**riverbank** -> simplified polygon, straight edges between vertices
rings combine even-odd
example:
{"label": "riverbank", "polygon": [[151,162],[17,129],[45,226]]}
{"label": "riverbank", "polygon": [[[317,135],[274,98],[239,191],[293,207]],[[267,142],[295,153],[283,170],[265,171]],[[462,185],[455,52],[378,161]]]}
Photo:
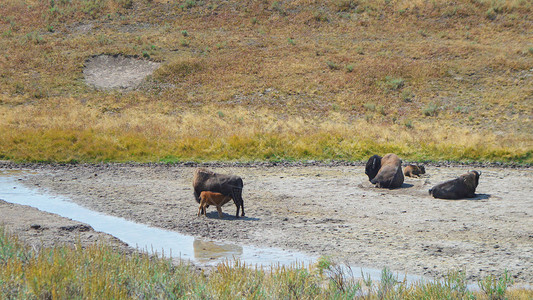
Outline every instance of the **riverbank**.
{"label": "riverbank", "polygon": [[[426,166],[427,174],[418,179],[407,178],[403,187],[397,190],[377,189],[369,184],[362,165],[278,166],[257,164],[244,166],[214,165],[210,168],[216,172],[236,174],[244,179],[245,218],[234,218],[235,207],[229,204],[223,207],[224,218],[219,219],[215,209],[209,209],[207,217],[196,217],[197,205],[192,196],[192,175],[195,165],[145,165],[123,164],[81,165],[28,165],[19,168],[31,171],[20,175],[18,179],[27,186],[64,196],[87,208],[126,219],[199,237],[248,245],[275,247],[303,252],[311,255],[330,256],[335,260],[351,264],[380,269],[386,266],[395,272],[421,275],[438,278],[453,269],[465,270],[471,282],[488,275],[500,275],[507,269],[517,284],[533,284],[532,264],[533,241],[532,220],[533,206],[531,181],[533,174],[529,168],[504,168],[492,166],[475,166],[482,173],[476,199],[452,201],[431,198],[426,191],[433,185],[468,171],[472,166]],[[29,230],[27,224],[36,212],[28,209],[27,216],[13,219],[24,220],[23,229],[37,238],[55,243],[59,230]]]}

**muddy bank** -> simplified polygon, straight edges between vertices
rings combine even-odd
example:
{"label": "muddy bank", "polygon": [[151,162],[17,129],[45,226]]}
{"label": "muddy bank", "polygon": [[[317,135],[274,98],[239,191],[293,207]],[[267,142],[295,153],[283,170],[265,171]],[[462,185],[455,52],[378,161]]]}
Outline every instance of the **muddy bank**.
{"label": "muddy bank", "polygon": [[[380,268],[387,266],[395,271],[437,277],[452,269],[465,269],[471,281],[489,274],[500,274],[507,268],[518,283],[533,284],[533,184],[533,173],[531,169],[518,167],[476,166],[482,173],[476,198],[468,200],[440,200],[429,197],[427,190],[434,185],[468,171],[473,166],[426,166],[427,174],[419,179],[407,178],[403,188],[395,190],[377,189],[369,184],[362,165],[357,164],[273,166],[268,164],[236,165],[215,164],[211,169],[218,172],[236,174],[244,179],[245,218],[234,218],[236,207],[231,203],[223,207],[224,219],[219,219],[215,208],[209,208],[207,217],[197,217],[197,203],[193,200],[191,183],[194,165],[145,165],[123,164],[87,165],[22,165],[4,164],[4,168],[23,168],[35,170],[34,174],[19,175],[20,182],[28,186],[64,196],[90,209],[142,223],[196,236],[248,245],[271,246],[300,251],[314,255],[328,255],[337,260],[368,267]],[[43,229],[41,239],[52,239],[59,233],[51,230],[49,238]],[[5,214],[1,213],[0,223],[4,222]]]}
{"label": "muddy bank", "polygon": [[100,232],[95,231],[91,226],[65,218],[59,216],[55,214],[44,212],[32,207],[10,203],[0,200],[0,225],[4,226],[9,234],[14,234],[18,239],[38,251],[42,247],[52,247],[56,245],[79,245],[83,247],[97,243],[108,245],[125,253],[129,253],[135,250],[113,236]]}

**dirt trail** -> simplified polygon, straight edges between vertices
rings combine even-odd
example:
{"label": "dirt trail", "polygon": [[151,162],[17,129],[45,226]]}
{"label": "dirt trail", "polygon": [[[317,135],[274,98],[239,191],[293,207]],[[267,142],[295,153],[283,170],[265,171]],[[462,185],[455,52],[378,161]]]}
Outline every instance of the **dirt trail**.
{"label": "dirt trail", "polygon": [[[473,167],[426,166],[426,175],[418,179],[407,178],[402,189],[393,190],[372,188],[365,175],[363,166],[274,166],[254,165],[227,167],[211,167],[215,172],[237,174],[243,178],[245,186],[243,195],[246,217],[235,219],[235,205],[229,204],[223,207],[224,219],[219,219],[215,208],[209,207],[207,217],[197,217],[197,204],[193,198],[191,185],[194,167],[170,165],[114,165],[29,166],[36,174],[20,176],[20,181],[29,186],[65,196],[88,208],[141,223],[217,240],[262,246],[273,246],[318,255],[328,255],[339,261],[368,267],[381,268],[386,266],[397,272],[438,277],[453,269],[466,270],[469,281],[490,274],[500,275],[506,268],[513,275],[516,283],[533,285],[533,171],[528,168],[504,168],[486,167],[474,168],[482,172],[476,198],[467,200],[441,200],[430,197],[427,190],[434,185],[464,173]],[[37,231],[41,240],[54,239],[57,232]],[[0,203],[1,214],[0,223],[5,222],[5,204]],[[35,214],[35,209],[27,209],[27,216],[19,219],[30,218]]]}

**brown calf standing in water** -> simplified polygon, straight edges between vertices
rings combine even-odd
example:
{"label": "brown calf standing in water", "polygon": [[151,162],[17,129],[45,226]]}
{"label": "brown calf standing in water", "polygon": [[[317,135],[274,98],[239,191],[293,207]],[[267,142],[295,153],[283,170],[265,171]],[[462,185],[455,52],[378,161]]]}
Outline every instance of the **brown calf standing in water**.
{"label": "brown calf standing in water", "polygon": [[202,191],[200,194],[200,202],[197,216],[199,216],[203,213],[205,216],[206,214],[206,210],[207,206],[212,205],[216,206],[216,208],[218,212],[219,217],[222,218],[222,211],[221,207],[233,199],[229,196],[226,196],[222,195],[224,194],[207,191]]}

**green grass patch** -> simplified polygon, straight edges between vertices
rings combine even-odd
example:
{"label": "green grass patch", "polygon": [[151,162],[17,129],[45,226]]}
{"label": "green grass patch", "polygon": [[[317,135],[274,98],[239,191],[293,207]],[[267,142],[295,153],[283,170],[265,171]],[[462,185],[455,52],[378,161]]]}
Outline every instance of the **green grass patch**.
{"label": "green grass patch", "polygon": [[452,271],[441,280],[429,282],[408,284],[386,268],[382,270],[381,280],[374,282],[365,276],[362,280],[356,279],[352,269],[342,268],[329,258],[323,257],[314,265],[272,266],[270,271],[250,266],[240,261],[222,263],[207,275],[185,262],[173,263],[168,259],[137,252],[129,254],[122,253],[107,245],[95,244],[85,247],[80,244],[43,248],[38,251],[21,243],[1,225],[0,230],[0,299],[34,298],[58,299],[217,299],[414,299],[527,299],[533,296],[533,290],[508,290],[512,283],[511,276],[506,271],[500,276],[489,276],[479,281],[480,291],[473,292],[468,289],[465,273]]}
{"label": "green grass patch", "polygon": [[[445,141],[440,143],[431,142],[431,136],[424,138],[417,137],[423,131],[417,131],[411,121],[403,125],[411,130],[410,134],[377,138],[367,137],[357,133],[357,129],[340,134],[329,131],[301,132],[280,135],[271,133],[231,133],[229,128],[227,134],[207,137],[196,136],[189,133],[183,135],[179,134],[165,137],[157,136],[148,136],[141,132],[99,132],[91,130],[36,130],[12,131],[9,135],[7,130],[0,132],[0,158],[16,161],[47,162],[105,162],[112,161],[121,162],[134,161],[139,162],[162,161],[254,161],[305,160],[309,159],[359,161],[365,160],[374,153],[383,154],[393,152],[408,160],[420,160],[488,161],[517,162],[529,164],[533,163],[532,151],[526,148],[511,148],[507,146],[490,145],[482,146],[482,141],[457,141],[465,144],[452,145]],[[402,137],[409,142],[403,142]]]}

